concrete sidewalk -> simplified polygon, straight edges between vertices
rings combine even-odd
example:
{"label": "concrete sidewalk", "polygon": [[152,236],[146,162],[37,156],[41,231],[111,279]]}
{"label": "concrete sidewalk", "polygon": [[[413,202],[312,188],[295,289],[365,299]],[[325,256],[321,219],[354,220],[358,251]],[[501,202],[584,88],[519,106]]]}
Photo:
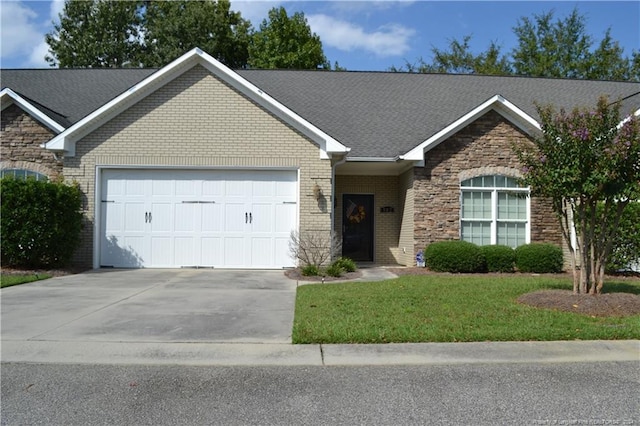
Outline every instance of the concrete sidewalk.
{"label": "concrete sidewalk", "polygon": [[142,364],[149,365],[249,366],[343,366],[366,365],[449,365],[472,364],[591,362],[614,361],[640,361],[640,341],[635,340],[619,341],[580,341],[442,343],[346,345],[348,344],[312,345],[227,343],[105,342],[2,341],[2,362],[97,364],[128,365]]}

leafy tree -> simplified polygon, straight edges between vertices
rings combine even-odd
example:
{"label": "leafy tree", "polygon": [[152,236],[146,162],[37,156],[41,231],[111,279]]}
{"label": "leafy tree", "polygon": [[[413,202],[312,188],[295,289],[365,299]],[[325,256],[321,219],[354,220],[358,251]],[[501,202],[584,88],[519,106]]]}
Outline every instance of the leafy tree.
{"label": "leafy tree", "polygon": [[145,48],[143,60],[144,66],[159,67],[165,65],[194,47],[199,47],[229,67],[236,68],[245,67],[247,63],[251,24],[242,18],[240,12],[230,11],[230,0],[176,1],[154,1],[147,1],[146,16]]}
{"label": "leafy tree", "polygon": [[[560,221],[565,241],[570,248],[574,279],[573,293],[601,293],[605,269],[622,214],[629,202],[640,200],[640,119],[632,115],[622,121],[620,113],[620,104],[616,102],[610,104],[606,98],[601,98],[593,111],[575,109],[572,113],[557,111],[551,106],[537,107],[541,119],[542,135],[534,140],[534,146],[515,146],[515,152],[524,167],[523,183],[531,186],[532,194],[549,198]],[[576,248],[571,243],[573,222],[577,239]]]}
{"label": "leafy tree", "polygon": [[267,19],[263,20],[260,26],[260,30],[253,35],[251,45],[249,49],[249,65],[253,68],[278,69],[316,69],[320,67],[330,70],[330,64],[325,57],[319,36],[312,32],[302,12],[296,12],[290,18],[284,7],[270,9]]}
{"label": "leafy tree", "polygon": [[404,69],[400,68],[391,67],[391,71],[406,71],[412,73],[452,73],[471,74],[502,75],[511,74],[510,64],[505,56],[500,53],[500,47],[494,42],[492,42],[486,52],[475,55],[471,52],[469,44],[472,36],[465,36],[461,41],[454,39],[450,41],[449,50],[441,50],[437,48],[432,48],[432,52],[434,59],[432,63],[428,64],[421,57],[415,65],[408,62],[405,63]]}
{"label": "leafy tree", "polygon": [[140,32],[142,20],[141,14],[143,2],[139,1],[129,1],[115,2],[99,0],[70,0],[65,3],[63,11],[60,15],[60,22],[54,25],[54,29],[49,33],[45,35],[45,40],[49,46],[49,53],[45,58],[51,66],[68,67],[93,67],[98,68],[134,66],[140,66],[141,39]]}
{"label": "leafy tree", "polygon": [[509,55],[503,55],[495,42],[491,43],[487,50],[477,55],[471,52],[469,44],[471,37],[466,35],[461,41],[455,39],[450,42],[448,49],[442,50],[432,47],[433,61],[429,64],[420,59],[417,64],[406,63],[404,67],[390,67],[391,71],[450,73],[472,73],[494,75],[521,75],[541,77],[614,80],[631,80],[640,81],[640,52],[633,51],[630,58],[624,56],[623,51],[618,42],[613,40],[609,29],[599,44],[594,48],[594,40],[586,31],[586,18],[575,9],[563,20],[552,21],[555,13],[551,12],[535,15],[531,18],[524,17],[519,20],[513,30],[518,39],[518,44]]}

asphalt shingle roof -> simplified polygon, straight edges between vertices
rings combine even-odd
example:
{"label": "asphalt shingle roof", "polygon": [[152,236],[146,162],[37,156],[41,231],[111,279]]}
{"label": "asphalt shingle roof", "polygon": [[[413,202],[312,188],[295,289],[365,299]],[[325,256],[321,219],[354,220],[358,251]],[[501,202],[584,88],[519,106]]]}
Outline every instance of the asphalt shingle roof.
{"label": "asphalt shingle roof", "polygon": [[[537,118],[534,102],[572,109],[576,106],[587,107],[594,106],[599,96],[606,95],[612,100],[623,99],[622,110],[624,114],[640,109],[640,83],[464,75],[391,73],[387,72],[341,72],[274,70],[238,70],[239,74],[316,126],[350,148],[352,157],[394,157],[407,152],[495,95],[501,95],[531,116]],[[0,79],[2,87],[8,87],[43,109],[44,113],[64,126],[73,124],[157,70],[153,69],[47,69],[41,70],[3,70]]]}
{"label": "asphalt shingle roof", "polygon": [[9,88],[40,109],[53,120],[65,127],[75,123],[156,71],[155,69],[4,69],[0,73],[0,83],[3,88]]}

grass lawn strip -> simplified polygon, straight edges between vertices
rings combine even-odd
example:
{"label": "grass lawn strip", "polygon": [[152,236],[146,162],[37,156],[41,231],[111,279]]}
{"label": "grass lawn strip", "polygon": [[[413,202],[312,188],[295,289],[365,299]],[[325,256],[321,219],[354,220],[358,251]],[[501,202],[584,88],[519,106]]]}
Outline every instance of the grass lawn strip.
{"label": "grass lawn strip", "polygon": [[40,280],[51,278],[53,276],[50,274],[46,274],[0,274],[0,288],[4,288],[7,287]]}
{"label": "grass lawn strip", "polygon": [[[537,308],[517,303],[518,296],[542,289],[571,289],[571,282],[565,278],[524,276],[467,276],[425,275],[421,276],[403,276],[393,280],[371,283],[350,283],[301,286],[297,290],[296,309],[292,338],[294,343],[379,343],[402,342],[509,341],[587,340],[640,339],[640,316],[598,318],[572,313]],[[640,294],[640,281],[620,283],[610,282],[605,284],[605,289],[621,287]]]}

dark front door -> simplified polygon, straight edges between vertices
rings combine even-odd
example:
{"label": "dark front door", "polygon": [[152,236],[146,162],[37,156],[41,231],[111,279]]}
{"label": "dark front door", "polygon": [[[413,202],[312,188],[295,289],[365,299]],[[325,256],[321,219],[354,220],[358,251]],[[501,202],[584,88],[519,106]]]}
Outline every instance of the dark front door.
{"label": "dark front door", "polygon": [[344,257],[348,257],[356,261],[373,261],[373,219],[374,208],[373,195],[343,194],[343,238],[342,253]]}

